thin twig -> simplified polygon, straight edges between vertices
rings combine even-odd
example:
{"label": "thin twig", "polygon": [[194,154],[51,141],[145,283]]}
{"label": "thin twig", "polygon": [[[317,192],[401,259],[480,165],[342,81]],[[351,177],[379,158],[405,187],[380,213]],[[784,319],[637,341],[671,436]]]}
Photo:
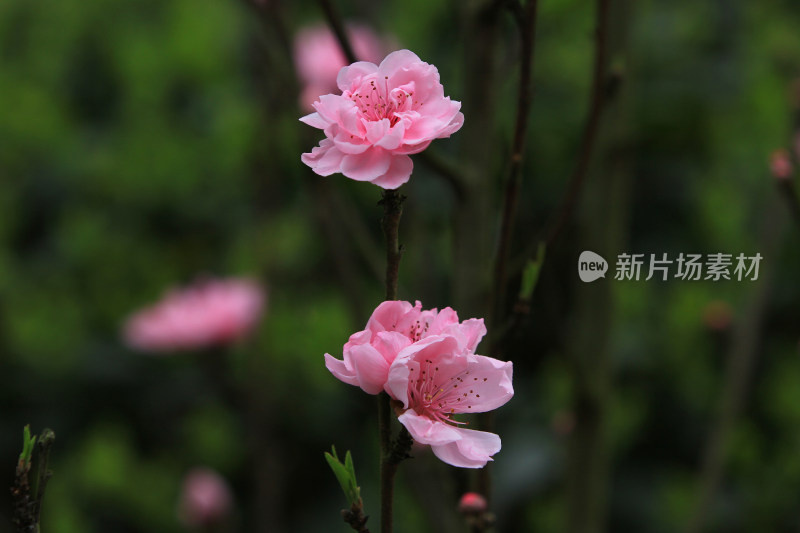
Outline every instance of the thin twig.
{"label": "thin twig", "polygon": [[589,110],[583,132],[578,160],[570,179],[567,191],[560,208],[555,217],[555,221],[551,224],[546,239],[548,249],[556,239],[573,212],[582,188],[592,155],[600,124],[600,120],[607,98],[606,74],[607,64],[607,40],[608,16],[610,0],[597,0],[596,23],[594,51],[594,62],[591,86]]}
{"label": "thin twig", "polygon": [[334,7],[331,0],[319,0],[326,18],[339,43],[348,63],[354,63],[358,61],[346,32],[345,27],[340,16]]}
{"label": "thin twig", "polygon": [[[494,283],[489,311],[490,317],[498,315],[502,321],[503,296],[506,283],[507,265],[522,178],[522,166],[527,128],[532,97],[532,79],[535,39],[536,20],[538,0],[530,0],[526,6],[520,26],[521,38],[521,61],[517,103],[517,109],[508,180],[506,186],[502,212],[500,237],[495,259],[494,274]],[[495,320],[489,320],[493,326]]]}

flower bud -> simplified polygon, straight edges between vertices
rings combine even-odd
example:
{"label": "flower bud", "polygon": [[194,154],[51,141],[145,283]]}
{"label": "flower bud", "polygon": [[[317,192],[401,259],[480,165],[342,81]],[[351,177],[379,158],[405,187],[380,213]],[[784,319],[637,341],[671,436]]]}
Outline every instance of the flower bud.
{"label": "flower bud", "polygon": [[460,499],[458,507],[460,512],[464,514],[473,514],[475,515],[486,512],[487,508],[487,500],[481,495],[474,492],[467,492]]}

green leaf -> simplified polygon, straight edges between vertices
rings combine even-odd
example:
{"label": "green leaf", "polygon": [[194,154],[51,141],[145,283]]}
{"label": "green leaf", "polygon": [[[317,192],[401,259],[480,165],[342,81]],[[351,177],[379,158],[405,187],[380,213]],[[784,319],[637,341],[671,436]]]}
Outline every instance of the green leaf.
{"label": "green leaf", "polygon": [[327,461],[338,481],[347,499],[352,504],[357,504],[360,500],[360,490],[357,485],[354,467],[350,451],[346,452],[344,465],[339,459],[334,446],[332,446],[332,453],[325,452],[324,454]]}
{"label": "green leaf", "polygon": [[31,437],[29,425],[26,425],[23,430],[23,447],[22,452],[19,457],[19,461],[26,464],[30,463],[31,461],[32,454],[36,440],[36,436]]}

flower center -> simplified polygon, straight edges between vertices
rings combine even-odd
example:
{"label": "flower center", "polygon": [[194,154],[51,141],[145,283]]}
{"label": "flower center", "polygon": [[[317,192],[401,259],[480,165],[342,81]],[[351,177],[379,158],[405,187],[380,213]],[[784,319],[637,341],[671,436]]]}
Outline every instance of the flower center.
{"label": "flower center", "polygon": [[347,97],[357,105],[360,116],[370,121],[379,121],[385,118],[390,120],[390,126],[394,126],[401,118],[395,113],[411,110],[413,103],[413,92],[407,92],[403,89],[397,88],[390,90],[388,86],[388,77],[384,77],[384,84],[376,84],[376,80],[372,79],[362,84],[360,88]]}
{"label": "flower center", "polygon": [[425,360],[420,366],[418,371],[412,367],[409,382],[409,405],[418,414],[435,420],[453,425],[465,425],[469,423],[455,420],[451,417],[457,412],[463,413],[472,408],[471,398],[480,398],[469,385],[471,381],[478,382],[482,378],[471,376],[469,371],[463,371],[447,379],[440,375],[439,368],[430,360]]}

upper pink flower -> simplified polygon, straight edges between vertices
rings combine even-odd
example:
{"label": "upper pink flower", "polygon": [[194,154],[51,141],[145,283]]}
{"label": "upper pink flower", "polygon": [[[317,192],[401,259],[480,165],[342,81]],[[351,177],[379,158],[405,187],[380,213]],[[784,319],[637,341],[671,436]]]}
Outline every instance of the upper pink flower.
{"label": "upper pink flower", "polygon": [[124,336],[127,343],[134,348],[147,351],[167,351],[193,349],[235,341],[246,335],[256,325],[264,304],[264,297],[261,288],[255,281],[247,279],[228,279],[224,280],[205,280],[188,288],[169,291],[162,300],[153,306],[142,310],[129,317],[124,327]]}
{"label": "upper pink flower", "polygon": [[376,308],[363,331],[353,334],[343,348],[343,360],[336,359],[329,354],[325,354],[326,367],[339,379],[346,383],[360,387],[369,394],[377,394],[386,388],[390,366],[402,350],[413,343],[431,336],[448,335],[453,337],[462,350],[474,351],[480,341],[486,332],[482,319],[471,319],[460,322],[456,312],[449,307],[439,311],[435,309],[422,310],[422,305],[418,300],[413,307],[408,301],[384,301]]}
{"label": "upper pink flower", "polygon": [[436,67],[420,60],[416,54],[407,50],[390,53],[378,66],[368,62],[357,62],[340,70],[336,83],[343,94],[327,94],[320,96],[313,106],[316,111],[300,119],[305,124],[324,130],[326,137],[312,152],[303,154],[301,159],[319,175],[326,176],[338,172],[356,181],[368,181],[385,189],[395,189],[407,181],[411,175],[413,164],[409,155],[423,151],[433,139],[448,137],[461,128],[464,118],[460,111],[460,103],[445,96]]}
{"label": "upper pink flower", "polygon": [[[301,29],[295,36],[293,54],[298,76],[303,87],[300,99],[300,104],[304,111],[313,111],[313,103],[320,95],[337,92],[337,76],[340,70],[347,65],[347,61],[335,36],[328,26],[319,24]],[[370,28],[358,25],[348,25],[346,31],[356,56],[370,62],[378,62],[386,51],[380,40]]]}
{"label": "upper pink flower", "polygon": [[404,411],[398,418],[417,442],[431,445],[433,453],[443,461],[457,467],[482,468],[501,447],[500,437],[495,434],[458,427],[466,423],[453,419],[454,415],[490,411],[503,405],[513,396],[512,377],[512,363],[478,355],[464,349],[458,339],[448,335],[436,335],[415,343],[402,350],[391,365],[387,385],[390,395],[402,403]]}

